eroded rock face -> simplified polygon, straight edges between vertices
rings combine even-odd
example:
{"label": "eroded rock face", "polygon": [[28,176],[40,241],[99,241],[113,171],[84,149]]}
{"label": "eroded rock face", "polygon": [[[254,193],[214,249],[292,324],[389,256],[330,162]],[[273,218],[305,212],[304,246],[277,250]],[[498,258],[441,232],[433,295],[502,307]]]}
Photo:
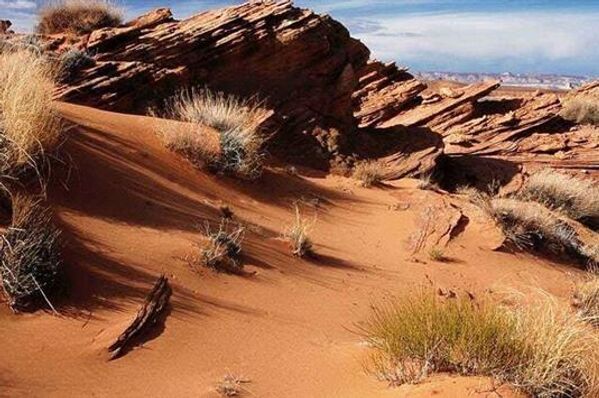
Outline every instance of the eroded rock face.
{"label": "eroded rock face", "polygon": [[[509,159],[520,162],[525,154],[534,153],[533,160],[567,151],[579,153],[578,144],[590,145],[584,135],[565,133],[571,126],[554,127],[559,123],[560,101],[552,94],[503,100],[485,98],[501,84],[496,81],[484,82],[464,87],[431,90],[404,69],[370,59],[370,51],[360,42],[352,38],[346,28],[331,18],[293,6],[291,2],[255,1],[238,6],[202,13],[182,21],[175,21],[169,9],[157,9],[120,27],[101,29],[81,38],[77,46],[87,48],[98,63],[58,90],[57,99],[117,111],[145,113],[147,107],[159,105],[165,97],[185,86],[207,86],[212,89],[242,96],[256,95],[275,111],[270,122],[277,133],[271,142],[271,152],[286,160],[324,169],[335,167],[348,170],[357,159],[380,158],[388,167],[387,178],[422,175],[433,171],[441,157],[473,159],[477,157]],[[581,167],[589,166],[588,157],[574,157]]]}

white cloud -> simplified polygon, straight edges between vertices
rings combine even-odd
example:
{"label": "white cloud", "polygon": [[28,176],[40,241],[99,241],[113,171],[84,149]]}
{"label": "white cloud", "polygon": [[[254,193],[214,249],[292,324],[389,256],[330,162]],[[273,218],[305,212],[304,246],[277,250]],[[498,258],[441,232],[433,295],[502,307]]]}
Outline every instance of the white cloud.
{"label": "white cloud", "polygon": [[0,0],[0,8],[6,9],[19,10],[28,10],[35,9],[36,5],[35,1],[23,0]]}
{"label": "white cloud", "polygon": [[599,65],[599,55],[595,50],[599,45],[599,36],[596,29],[599,24],[599,13],[539,12],[532,13],[516,12],[494,13],[427,14],[416,14],[383,16],[376,19],[378,28],[371,31],[355,34],[370,47],[374,55],[385,60],[420,60],[427,57],[436,59],[457,60],[489,61],[521,58],[524,63],[529,62],[533,64],[545,60],[556,62],[577,60],[582,61],[595,61],[594,65]]}

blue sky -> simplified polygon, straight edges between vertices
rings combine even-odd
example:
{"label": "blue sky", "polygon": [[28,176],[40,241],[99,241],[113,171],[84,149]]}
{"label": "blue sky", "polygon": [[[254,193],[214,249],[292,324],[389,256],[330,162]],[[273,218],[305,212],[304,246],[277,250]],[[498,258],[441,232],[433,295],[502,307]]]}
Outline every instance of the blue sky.
{"label": "blue sky", "polygon": [[[599,0],[385,0],[296,0],[297,5],[328,13],[345,24],[354,36],[360,39],[370,47],[374,57],[387,61],[393,60],[414,70],[431,71],[480,72],[549,73],[599,76]],[[170,6],[179,19],[202,10],[241,3],[235,0],[192,0],[188,1],[140,0],[121,0],[117,3],[125,8],[128,16],[133,16],[153,7]],[[9,18],[22,30],[30,29],[34,22],[35,0],[0,0],[0,19]]]}

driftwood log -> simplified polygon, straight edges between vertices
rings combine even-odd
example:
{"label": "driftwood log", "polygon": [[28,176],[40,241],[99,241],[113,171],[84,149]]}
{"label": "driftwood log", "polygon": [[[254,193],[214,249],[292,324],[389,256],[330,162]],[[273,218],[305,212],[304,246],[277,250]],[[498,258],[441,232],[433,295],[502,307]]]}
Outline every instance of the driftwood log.
{"label": "driftwood log", "polygon": [[143,334],[149,329],[155,325],[161,315],[167,307],[172,291],[169,285],[168,280],[165,275],[161,275],[148,295],[144,303],[138,311],[135,318],[123,333],[121,333],[114,343],[107,348],[110,355],[110,360],[115,359],[124,354],[126,349],[131,345],[133,339]]}

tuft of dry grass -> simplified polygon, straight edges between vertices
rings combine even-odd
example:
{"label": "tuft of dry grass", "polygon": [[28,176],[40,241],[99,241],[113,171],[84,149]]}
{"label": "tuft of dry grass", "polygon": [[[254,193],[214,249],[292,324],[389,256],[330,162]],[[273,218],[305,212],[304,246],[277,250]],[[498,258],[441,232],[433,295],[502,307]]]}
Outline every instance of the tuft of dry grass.
{"label": "tuft of dry grass", "polygon": [[295,205],[294,212],[295,210],[295,216],[293,224],[289,227],[285,233],[285,237],[290,243],[293,255],[300,257],[303,257],[312,253],[313,249],[313,243],[309,237],[309,233],[311,226],[302,216],[298,205]]}
{"label": "tuft of dry grass", "polygon": [[560,114],[564,119],[581,124],[591,124],[596,126],[599,125],[599,103],[596,99],[586,98],[574,98],[565,102],[565,103]]}
{"label": "tuft of dry grass", "polygon": [[188,259],[192,266],[201,265],[212,269],[216,271],[237,274],[243,273],[243,264],[241,260],[242,247],[242,243],[245,232],[245,228],[241,226],[230,226],[229,220],[222,218],[217,228],[214,228],[207,222],[204,227],[206,236],[208,240],[207,244],[200,248],[200,256]]}
{"label": "tuft of dry grass", "polygon": [[48,298],[56,293],[59,285],[59,277],[61,266],[60,245],[59,241],[60,231],[52,225],[52,215],[49,209],[42,206],[40,201],[24,195],[15,195],[13,199],[13,221],[0,241],[0,275],[2,279],[2,286],[11,308],[16,311],[32,309],[43,300],[54,310]]}
{"label": "tuft of dry grass", "polygon": [[580,316],[594,326],[599,327],[599,276],[596,273],[583,283],[578,285],[574,293],[574,305],[579,311]]}
{"label": "tuft of dry grass", "polygon": [[55,0],[48,2],[39,9],[37,31],[42,34],[71,33],[81,34],[88,33],[101,28],[118,26],[122,23],[123,17],[123,11],[108,0]]}
{"label": "tuft of dry grass", "polygon": [[423,294],[418,297],[405,298],[390,305],[375,307],[372,316],[361,328],[366,340],[373,349],[368,368],[379,377],[395,385],[419,382],[433,372],[454,372],[465,375],[479,375],[490,376],[508,383],[534,396],[541,397],[573,396],[594,397],[599,393],[599,337],[583,321],[548,298],[540,300],[527,307],[520,307],[511,310],[490,302],[475,303],[468,299],[458,299],[443,302],[432,294]]}
{"label": "tuft of dry grass", "polygon": [[47,62],[39,56],[29,51],[19,51],[0,54],[0,173],[5,176],[15,177],[26,168],[39,169],[39,161],[43,161],[46,152],[53,149],[58,143],[62,124],[52,101],[54,86],[53,78],[54,72]]}
{"label": "tuft of dry grass", "polygon": [[443,249],[442,249],[438,247],[434,247],[430,249],[428,253],[431,260],[439,262],[443,262],[448,261],[448,259],[445,255]]}
{"label": "tuft of dry grass", "polygon": [[353,178],[358,179],[363,187],[370,187],[376,185],[380,183],[384,180],[385,170],[384,166],[380,162],[374,161],[364,161],[359,163],[355,166],[353,174]]}
{"label": "tuft of dry grass", "polygon": [[599,187],[593,181],[580,179],[551,169],[545,169],[530,176],[520,192],[519,197],[525,200],[529,200],[536,201],[551,209],[559,211],[571,218],[581,222],[596,230],[599,228]]}
{"label": "tuft of dry grass", "polygon": [[250,380],[233,374],[231,373],[227,373],[222,380],[218,382],[216,386],[216,390],[221,396],[226,397],[235,397],[239,396],[245,392],[243,385],[244,384],[250,383]]}
{"label": "tuft of dry grass", "polygon": [[158,133],[169,148],[184,155],[197,166],[207,165],[216,170],[228,173],[251,180],[259,178],[263,170],[264,153],[263,149],[266,138],[261,127],[270,113],[253,99],[244,100],[234,96],[217,93],[207,90],[184,90],[166,102],[165,117],[187,123],[212,127],[220,134],[220,154],[216,155],[207,148],[198,130],[193,128],[181,129],[172,129],[166,128]]}
{"label": "tuft of dry grass", "polygon": [[440,189],[437,183],[436,182],[435,183],[431,174],[427,174],[420,177],[418,185],[417,184],[418,189],[435,191]]}

